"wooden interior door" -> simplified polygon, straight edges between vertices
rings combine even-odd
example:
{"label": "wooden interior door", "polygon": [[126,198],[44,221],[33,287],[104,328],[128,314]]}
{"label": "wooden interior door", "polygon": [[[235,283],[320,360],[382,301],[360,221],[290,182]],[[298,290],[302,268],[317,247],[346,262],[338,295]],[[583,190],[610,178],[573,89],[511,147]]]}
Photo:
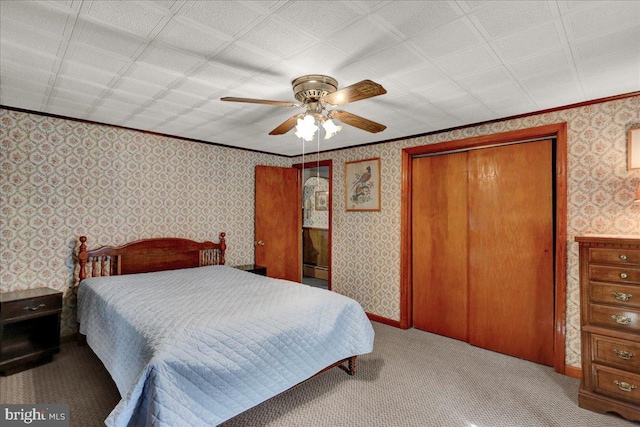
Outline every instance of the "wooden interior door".
{"label": "wooden interior door", "polygon": [[552,142],[547,140],[469,151],[469,343],[474,345],[547,365],[553,366],[554,298],[553,195]]}
{"label": "wooden interior door", "polygon": [[255,166],[255,264],[267,267],[267,276],[301,282],[301,227],[301,194],[300,169],[264,166]]}
{"label": "wooden interior door", "polygon": [[467,341],[467,292],[468,287],[467,264],[467,152],[418,158],[413,159],[412,172],[413,295],[413,324],[416,328],[461,340]]}

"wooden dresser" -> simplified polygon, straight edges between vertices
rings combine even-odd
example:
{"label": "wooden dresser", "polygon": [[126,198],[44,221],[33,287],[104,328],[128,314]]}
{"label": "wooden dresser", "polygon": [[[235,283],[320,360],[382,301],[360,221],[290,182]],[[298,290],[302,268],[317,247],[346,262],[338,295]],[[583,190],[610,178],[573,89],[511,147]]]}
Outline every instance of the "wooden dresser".
{"label": "wooden dresser", "polygon": [[589,235],[576,237],[580,250],[581,324],[582,379],[579,394],[579,406],[600,413],[615,412],[628,419],[640,421],[640,236]]}

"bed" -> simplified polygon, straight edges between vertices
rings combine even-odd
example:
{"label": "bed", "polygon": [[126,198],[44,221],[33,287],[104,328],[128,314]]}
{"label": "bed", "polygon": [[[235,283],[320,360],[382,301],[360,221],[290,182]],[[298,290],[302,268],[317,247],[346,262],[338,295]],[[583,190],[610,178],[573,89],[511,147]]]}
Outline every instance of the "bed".
{"label": "bed", "polygon": [[371,324],[361,307],[356,301],[342,295],[292,282],[260,276],[225,265],[226,236],[222,232],[218,243],[169,238],[142,240],[122,246],[87,250],[85,236],[81,237],[77,258],[79,266],[78,308],[79,338],[87,343],[109,371],[123,398],[104,422],[109,426],[215,426],[256,405],[328,369],[338,366],[354,374],[356,356],[372,352],[374,335]]}

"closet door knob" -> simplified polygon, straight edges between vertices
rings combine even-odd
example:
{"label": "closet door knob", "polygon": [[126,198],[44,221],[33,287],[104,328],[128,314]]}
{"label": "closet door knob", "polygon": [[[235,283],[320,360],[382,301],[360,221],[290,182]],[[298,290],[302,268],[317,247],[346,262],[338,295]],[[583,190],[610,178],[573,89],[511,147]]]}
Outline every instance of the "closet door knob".
{"label": "closet door knob", "polygon": [[261,240],[257,242],[254,244],[257,246],[263,246],[266,244]]}
{"label": "closet door knob", "polygon": [[625,254],[621,254],[619,257],[620,259],[624,261],[627,260],[627,256]]}
{"label": "closet door knob", "polygon": [[622,279],[627,279],[628,277],[629,276],[625,273],[621,273],[620,276]]}

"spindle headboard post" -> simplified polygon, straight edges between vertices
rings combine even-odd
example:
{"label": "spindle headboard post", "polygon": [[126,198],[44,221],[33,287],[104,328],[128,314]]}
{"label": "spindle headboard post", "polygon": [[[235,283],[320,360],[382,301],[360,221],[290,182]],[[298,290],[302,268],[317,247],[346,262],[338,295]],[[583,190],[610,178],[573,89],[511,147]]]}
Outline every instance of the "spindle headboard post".
{"label": "spindle headboard post", "polygon": [[214,243],[210,241],[200,242],[179,238],[161,238],[140,240],[120,246],[105,246],[91,250],[86,249],[87,236],[81,236],[77,258],[79,265],[79,282],[88,277],[105,276],[151,272],[211,265],[218,265],[225,264],[226,243],[225,239],[226,233],[222,232],[219,237],[219,243]]}

